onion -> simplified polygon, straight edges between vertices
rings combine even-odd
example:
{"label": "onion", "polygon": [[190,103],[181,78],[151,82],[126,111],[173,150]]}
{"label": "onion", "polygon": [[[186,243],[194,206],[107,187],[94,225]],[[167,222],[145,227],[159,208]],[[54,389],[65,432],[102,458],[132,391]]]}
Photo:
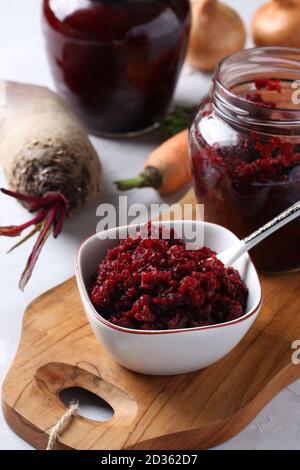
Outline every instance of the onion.
{"label": "onion", "polygon": [[257,46],[277,46],[300,47],[300,0],[273,0],[260,8],[255,14],[252,25],[253,39]]}
{"label": "onion", "polygon": [[187,60],[193,66],[201,70],[210,71],[214,69],[221,59],[228,55],[244,48],[246,37],[246,33],[244,25],[238,14],[230,7],[216,0],[195,0],[192,5],[193,17],[189,48]]}

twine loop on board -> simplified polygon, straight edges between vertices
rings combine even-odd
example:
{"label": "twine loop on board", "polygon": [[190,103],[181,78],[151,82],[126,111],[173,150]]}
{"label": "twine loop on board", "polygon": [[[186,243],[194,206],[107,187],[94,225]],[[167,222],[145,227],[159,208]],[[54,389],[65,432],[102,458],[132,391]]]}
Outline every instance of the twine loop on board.
{"label": "twine loop on board", "polygon": [[53,450],[55,444],[58,439],[65,430],[70,426],[72,419],[72,418],[77,412],[79,408],[79,402],[73,401],[72,401],[68,409],[51,430],[46,450]]}

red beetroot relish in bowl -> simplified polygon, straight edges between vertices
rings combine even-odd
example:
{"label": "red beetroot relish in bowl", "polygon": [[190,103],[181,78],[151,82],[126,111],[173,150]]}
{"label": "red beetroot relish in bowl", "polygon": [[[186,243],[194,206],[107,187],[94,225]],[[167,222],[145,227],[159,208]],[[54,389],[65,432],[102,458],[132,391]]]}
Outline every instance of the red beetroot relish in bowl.
{"label": "red beetroot relish in bowl", "polygon": [[90,290],[91,301],[101,316],[113,324],[126,328],[146,330],[166,330],[199,327],[227,322],[239,318],[245,313],[248,291],[238,272],[232,268],[225,268],[212,250],[206,247],[198,250],[186,250],[183,241],[177,239],[173,230],[170,239],[162,239],[160,230],[159,237],[137,238],[128,238],[120,242],[118,246],[110,250],[98,268]]}

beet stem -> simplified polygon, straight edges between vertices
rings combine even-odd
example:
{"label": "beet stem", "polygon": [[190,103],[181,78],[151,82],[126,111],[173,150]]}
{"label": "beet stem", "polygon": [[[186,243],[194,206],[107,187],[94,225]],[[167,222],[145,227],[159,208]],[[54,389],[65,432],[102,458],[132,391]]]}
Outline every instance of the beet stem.
{"label": "beet stem", "polygon": [[15,237],[21,235],[22,232],[26,229],[33,225],[35,225],[40,222],[45,218],[49,211],[49,209],[45,209],[38,214],[32,219],[25,223],[19,226],[0,227],[0,236]]}
{"label": "beet stem", "polygon": [[1,188],[0,191],[4,194],[26,203],[30,205],[31,206],[33,206],[37,209],[41,207],[45,206],[45,200],[43,197],[39,197],[31,196],[24,194]]}
{"label": "beet stem", "polygon": [[64,219],[65,218],[66,206],[60,204],[57,209],[56,216],[56,221],[54,227],[54,238],[57,238],[61,232]]}
{"label": "beet stem", "polygon": [[29,205],[31,211],[33,212],[46,207],[53,206],[57,202],[61,202],[67,206],[68,206],[68,201],[62,193],[58,192],[50,192],[41,197],[37,196],[31,196],[21,193],[16,192],[2,188],[0,188],[0,191],[6,195],[10,196]]}
{"label": "beet stem", "polygon": [[9,250],[9,253],[27,241],[36,233],[40,231],[38,238],[29,257],[25,268],[22,274],[19,284],[20,289],[23,291],[31,276],[42,249],[52,230],[55,238],[60,234],[65,216],[69,205],[67,198],[61,192],[49,192],[42,197],[34,197],[4,189],[0,189],[3,193],[27,204],[31,212],[39,211],[36,216],[29,221],[19,226],[0,227],[0,235],[13,237],[21,235],[22,231],[35,224],[35,226],[28,235],[24,237]]}
{"label": "beet stem", "polygon": [[39,223],[25,236],[8,250],[7,253],[8,254],[10,253],[23,244],[31,238],[36,233],[41,230],[42,226],[42,223]]}
{"label": "beet stem", "polygon": [[51,227],[55,219],[57,209],[55,205],[55,207],[51,208],[48,214],[38,238],[29,257],[25,268],[22,274],[19,285],[20,290],[24,291],[24,289],[28,282],[31,276],[39,256],[44,245],[50,234]]}

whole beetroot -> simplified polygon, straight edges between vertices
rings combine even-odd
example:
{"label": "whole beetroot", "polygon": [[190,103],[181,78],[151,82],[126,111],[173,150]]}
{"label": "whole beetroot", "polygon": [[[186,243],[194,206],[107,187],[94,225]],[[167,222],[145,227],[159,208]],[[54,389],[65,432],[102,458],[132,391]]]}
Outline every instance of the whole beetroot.
{"label": "whole beetroot", "polygon": [[20,288],[23,290],[29,279],[43,245],[52,231],[55,238],[59,235],[65,217],[79,211],[100,193],[101,169],[100,161],[84,129],[78,120],[58,96],[46,88],[9,82],[2,82],[0,113],[0,161],[4,168],[10,190],[1,189],[4,193],[17,199],[36,215],[23,225],[0,228],[0,235],[14,237],[20,235],[26,229],[32,226],[33,230],[13,248],[19,245],[36,233],[39,235],[20,280]]}

